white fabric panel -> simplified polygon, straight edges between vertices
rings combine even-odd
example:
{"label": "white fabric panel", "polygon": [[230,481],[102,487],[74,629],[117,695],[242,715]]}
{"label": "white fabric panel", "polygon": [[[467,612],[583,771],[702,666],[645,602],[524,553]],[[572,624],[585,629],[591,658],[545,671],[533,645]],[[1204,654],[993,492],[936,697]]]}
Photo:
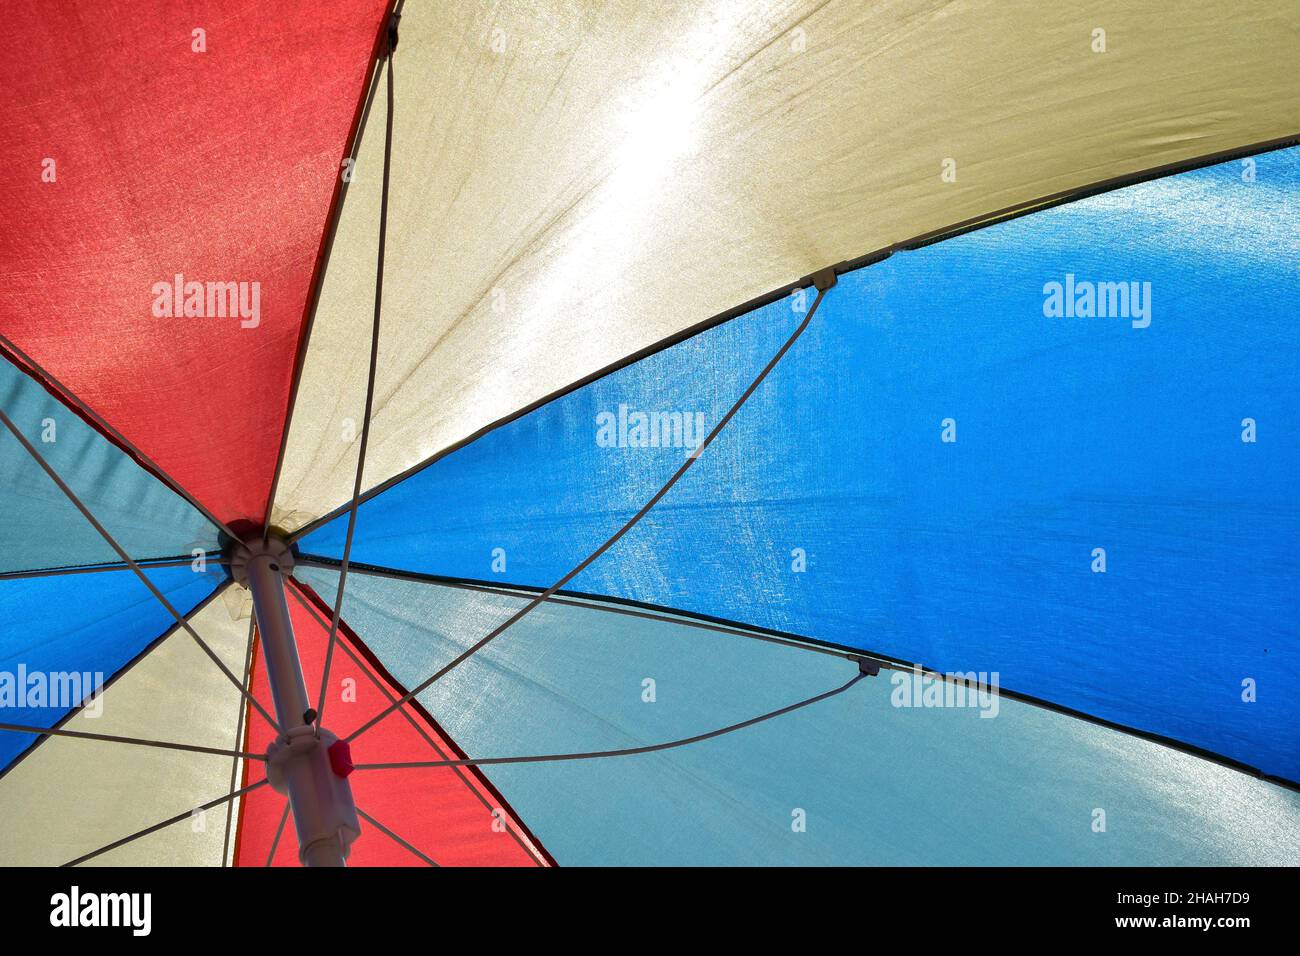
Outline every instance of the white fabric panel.
{"label": "white fabric panel", "polygon": [[[0,781],[0,820],[7,820],[0,843],[0,865],[59,865],[169,817],[228,793],[235,758],[51,736],[23,758]],[[82,711],[63,725],[68,730],[154,739],[233,750],[242,749],[235,735],[243,698],[187,633],[178,629],[104,690],[99,718]],[[85,865],[129,866],[148,865],[188,866],[221,864],[228,812],[238,813],[236,808],[217,807],[196,818],[178,823],[102,855]],[[243,671],[250,621],[233,619],[219,597],[210,602],[191,619],[196,630],[236,675]]]}
{"label": "white fabric panel", "polygon": [[[396,115],[380,370],[364,486],[370,488],[482,427],[651,343],[822,268],[974,217],[1120,176],[1293,134],[1300,128],[1300,94],[1293,78],[1300,44],[1287,4],[1201,0],[1178,4],[1108,0],[1087,6],[1019,0],[991,4],[929,0],[865,4],[855,0],[654,4],[625,0],[604,4],[408,3],[395,63]],[[274,519],[289,529],[338,506],[350,496],[368,361],[386,96],[380,83],[334,245],[294,414]],[[944,159],[956,161],[956,182],[941,180]]]}

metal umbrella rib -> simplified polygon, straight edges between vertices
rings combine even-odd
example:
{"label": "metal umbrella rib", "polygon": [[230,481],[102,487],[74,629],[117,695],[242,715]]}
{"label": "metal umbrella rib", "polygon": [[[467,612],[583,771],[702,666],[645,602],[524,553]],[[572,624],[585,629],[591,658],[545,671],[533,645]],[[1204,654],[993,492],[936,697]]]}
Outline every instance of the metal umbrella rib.
{"label": "metal umbrella rib", "polygon": [[23,732],[35,734],[39,736],[55,736],[115,743],[223,756],[261,761],[267,759],[262,755],[235,750],[132,737],[69,730],[10,723],[0,723],[0,731],[9,732]]}
{"label": "metal umbrella rib", "polygon": [[0,408],[0,423],[6,427],[88,521],[139,578],[159,602],[190,635],[204,652],[269,724],[278,731],[278,725],[266,710],[246,689],[219,657],[149,578],[134,559],[128,554],[17,427],[4,411]]}
{"label": "metal umbrella rib", "polygon": [[726,413],[671,477],[622,527],[560,579],[501,624],[409,692],[401,699],[372,718],[351,734],[347,739],[354,740],[389,714],[459,666],[556,593],[607,551],[634,527],[678,482],[711,444],[809,326],[828,289],[835,284],[835,274],[832,267],[815,275],[814,281],[818,289],[817,295],[804,318],[794,331]]}
{"label": "metal umbrella rib", "polygon": [[361,496],[373,405],[379,348],[392,143],[394,107],[394,93],[392,36],[390,33],[386,70],[386,125],[374,307],[367,385],[357,464],[340,574],[330,627],[320,690],[317,699],[316,731],[322,726],[327,690],[356,524],[358,502]]}
{"label": "metal umbrella rib", "polygon": [[438,863],[360,808],[357,808],[357,812],[360,817],[390,838],[396,843],[429,865],[435,867],[439,867]]}
{"label": "metal umbrella rib", "polygon": [[286,798],[281,817],[277,826],[275,833],[267,858],[265,866],[271,867],[290,813],[290,804]]}
{"label": "metal umbrella rib", "polygon": [[656,744],[611,750],[560,754],[482,758],[467,758],[458,760],[379,763],[355,765],[355,770],[371,770],[499,765],[584,760],[647,754],[678,748],[720,737],[799,710],[842,694],[868,675],[859,673],[848,681],[836,688],[746,720],[700,734]]}
{"label": "metal umbrella rib", "polygon": [[269,783],[266,778],[253,784],[181,813],[92,851],[64,864],[63,867],[72,867],[88,861],[112,850],[127,844],[192,816],[195,812],[211,809],[247,794]]}
{"label": "metal umbrella rib", "polygon": [[[351,648],[347,640],[340,640],[339,645],[350,660],[356,665],[390,704],[397,700],[397,695],[373,673],[369,665]],[[405,706],[398,710],[409,724],[442,760],[450,759],[428,730]],[[512,818],[506,817],[502,822],[514,841],[541,866],[546,866],[545,861],[538,856],[528,841],[517,831]],[[294,595],[295,599],[313,618],[323,628],[328,628],[328,623],[313,603],[302,592],[300,586],[294,586],[287,589]],[[483,795],[479,788],[474,786],[461,767],[453,767],[454,772],[481,805],[490,813],[497,809]]]}

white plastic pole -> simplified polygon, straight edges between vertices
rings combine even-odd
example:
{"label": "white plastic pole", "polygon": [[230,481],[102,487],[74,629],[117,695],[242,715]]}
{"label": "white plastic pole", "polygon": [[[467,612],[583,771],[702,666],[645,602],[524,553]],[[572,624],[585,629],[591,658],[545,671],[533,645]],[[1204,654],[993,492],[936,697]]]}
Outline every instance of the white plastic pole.
{"label": "white plastic pole", "polygon": [[277,720],[284,731],[310,722],[305,716],[309,703],[286,599],[280,565],[276,555],[268,551],[249,555],[246,565],[247,585],[250,590]]}
{"label": "white plastic pole", "polygon": [[283,543],[273,538],[264,548],[259,540],[237,549],[231,570],[250,590],[280,734],[269,749],[267,771],[273,787],[288,797],[299,841],[299,857],[303,865],[315,867],[345,867],[351,843],[361,832],[347,777],[335,772],[328,750],[338,739],[326,729],[315,731],[294,633],[285,595],[283,576],[292,570],[293,555]]}

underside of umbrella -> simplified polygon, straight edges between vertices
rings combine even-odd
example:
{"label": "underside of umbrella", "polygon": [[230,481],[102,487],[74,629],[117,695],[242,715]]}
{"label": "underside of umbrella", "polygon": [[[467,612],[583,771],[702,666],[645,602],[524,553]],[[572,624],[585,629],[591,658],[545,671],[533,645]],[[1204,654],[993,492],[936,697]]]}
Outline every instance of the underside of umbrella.
{"label": "underside of umbrella", "polygon": [[400,4],[159,3],[122,13],[76,3],[10,10],[0,58],[14,171],[0,191],[0,619],[0,863],[45,865],[1066,864],[1294,863],[1300,851],[1300,665],[1296,664],[1300,336],[1300,121],[1294,24],[1281,6],[1096,2],[1086,12],[1027,3]]}

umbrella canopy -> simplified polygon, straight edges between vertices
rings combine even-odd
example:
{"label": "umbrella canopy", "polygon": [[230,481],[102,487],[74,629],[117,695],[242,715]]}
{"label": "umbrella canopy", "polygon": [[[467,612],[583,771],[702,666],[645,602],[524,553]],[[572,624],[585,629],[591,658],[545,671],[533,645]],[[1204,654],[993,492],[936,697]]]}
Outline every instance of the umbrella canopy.
{"label": "umbrella canopy", "polygon": [[[525,865],[629,863],[1292,863],[1300,851],[1300,700],[1295,696],[1299,340],[1290,317],[1300,293],[1300,105],[1291,68],[1300,47],[1286,11],[1274,5],[1095,3],[1087,10],[924,3],[410,4],[349,0],[323,11],[307,3],[17,6],[1,43],[13,172],[0,192],[0,424],[0,802],[3,863],[266,865],[304,860],[274,755],[301,722],[349,793],[360,819],[350,864]],[[279,643],[286,633],[311,707],[286,717]],[[263,586],[244,569],[251,553],[278,562]]]}

